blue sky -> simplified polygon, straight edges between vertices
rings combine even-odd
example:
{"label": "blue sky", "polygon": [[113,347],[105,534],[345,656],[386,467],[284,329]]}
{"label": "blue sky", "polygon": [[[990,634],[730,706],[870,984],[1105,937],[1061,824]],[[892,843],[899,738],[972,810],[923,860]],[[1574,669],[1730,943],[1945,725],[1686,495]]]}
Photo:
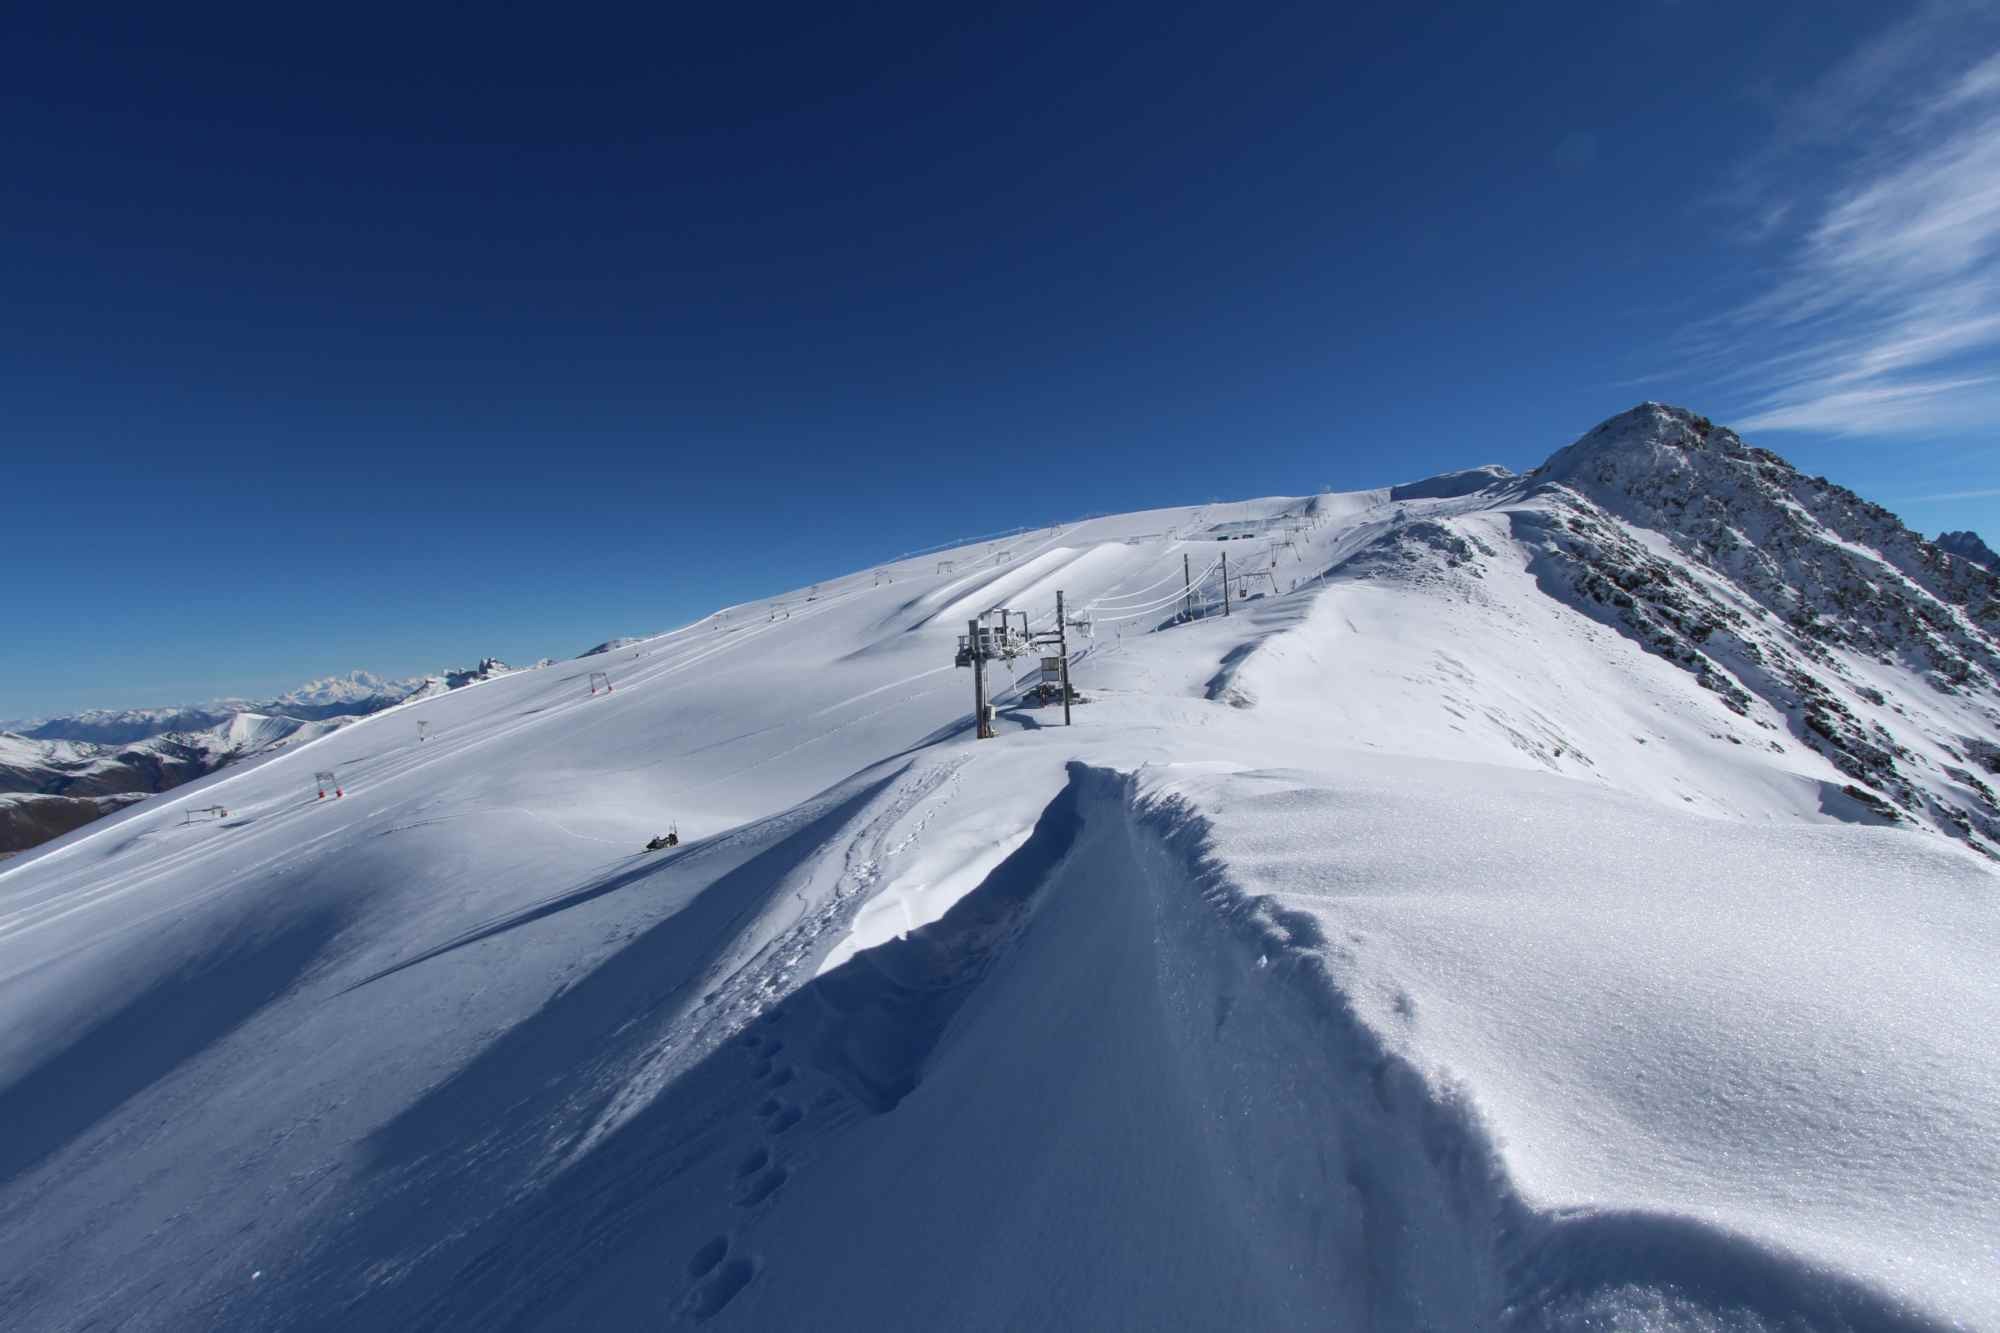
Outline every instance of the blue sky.
{"label": "blue sky", "polygon": [[1894,509],[1919,529],[2000,529],[1994,354],[2000,328],[2000,16],[1988,5],[1678,3],[1419,6],[1098,5],[625,8],[60,9],[13,22],[0,54],[0,110],[9,128],[0,196],[0,499],[13,559],[0,668],[0,717],[263,693],[356,665],[398,675],[478,658],[562,655],[959,536],[1097,511],[1382,484],[1489,461],[1525,469],[1602,418],[1648,396],[1687,404]]}

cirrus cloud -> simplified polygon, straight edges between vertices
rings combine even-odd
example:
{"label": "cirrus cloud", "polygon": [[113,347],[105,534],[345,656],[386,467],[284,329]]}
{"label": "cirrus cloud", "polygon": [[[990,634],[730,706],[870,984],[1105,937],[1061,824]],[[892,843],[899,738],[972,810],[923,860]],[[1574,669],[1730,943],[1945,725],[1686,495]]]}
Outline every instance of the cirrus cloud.
{"label": "cirrus cloud", "polygon": [[1750,230],[1775,248],[1772,278],[1767,288],[1709,328],[1705,351],[1732,364],[1723,381],[1737,384],[1748,405],[1737,421],[1744,429],[1800,429],[1852,434],[1894,433],[1985,424],[2000,414],[2000,371],[1990,370],[2000,344],[2000,36],[1991,5],[1936,5],[1880,34],[1808,91],[1769,147],[1744,168]]}

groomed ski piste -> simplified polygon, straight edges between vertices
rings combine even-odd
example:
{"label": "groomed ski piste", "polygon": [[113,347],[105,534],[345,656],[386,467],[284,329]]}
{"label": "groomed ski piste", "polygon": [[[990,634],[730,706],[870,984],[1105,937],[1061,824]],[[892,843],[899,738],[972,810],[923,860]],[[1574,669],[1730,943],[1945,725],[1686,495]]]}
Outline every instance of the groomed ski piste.
{"label": "groomed ski piste", "polygon": [[[1868,822],[1831,764],[1539,587],[1509,516],[1541,502],[1489,474],[1432,485],[1101,518],[878,567],[588,657],[394,707],[243,770],[228,770],[70,833],[0,872],[0,1326],[15,1328],[1896,1329],[2000,1327],[2000,883],[1981,855],[1938,833]],[[1074,725],[1001,692],[996,739],[973,739],[969,673],[950,664],[967,620],[1002,603],[1052,625],[1056,589],[1092,623],[1073,640]],[[1424,519],[1482,544],[1477,578],[1384,573],[1357,553]],[[1180,624],[1182,563],[1199,574],[1228,550],[1234,572],[1231,613]],[[220,804],[229,818],[187,825],[184,808]],[[639,850],[672,823],[679,847]]]}

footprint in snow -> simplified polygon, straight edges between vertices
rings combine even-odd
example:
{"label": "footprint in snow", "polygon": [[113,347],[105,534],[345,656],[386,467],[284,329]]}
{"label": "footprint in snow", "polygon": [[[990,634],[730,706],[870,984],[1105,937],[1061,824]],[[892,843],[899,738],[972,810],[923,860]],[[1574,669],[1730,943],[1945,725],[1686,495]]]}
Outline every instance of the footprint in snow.
{"label": "footprint in snow", "polygon": [[752,1207],[766,1200],[785,1184],[789,1175],[788,1169],[782,1165],[776,1165],[751,1181],[743,1193],[736,1201],[739,1207]]}
{"label": "footprint in snow", "polygon": [[700,1247],[689,1260],[687,1267],[689,1278],[697,1280],[705,1276],[717,1266],[727,1255],[729,1244],[727,1236],[717,1236]]}
{"label": "footprint in snow", "polygon": [[722,1263],[701,1286],[697,1287],[692,1297],[692,1314],[696,1320],[705,1320],[719,1313],[747,1286],[755,1273],[755,1265],[747,1258],[738,1257],[729,1259]]}

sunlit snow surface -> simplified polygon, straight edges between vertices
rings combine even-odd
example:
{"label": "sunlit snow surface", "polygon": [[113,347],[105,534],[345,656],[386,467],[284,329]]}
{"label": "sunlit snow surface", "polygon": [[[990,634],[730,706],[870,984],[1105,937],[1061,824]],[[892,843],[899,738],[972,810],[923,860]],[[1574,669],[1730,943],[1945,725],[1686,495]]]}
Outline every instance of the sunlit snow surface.
{"label": "sunlit snow surface", "polygon": [[[1994,873],[1968,849],[1930,832],[1863,826],[1837,771],[1760,713],[1732,714],[1688,675],[1542,593],[1478,477],[1398,504],[1386,491],[1123,516],[927,556],[730,611],[667,635],[393,708],[245,771],[227,771],[76,832],[0,871],[0,1325],[11,1327],[1643,1328],[2000,1327],[2000,1003]],[[1047,623],[1056,588],[1093,614],[1073,729],[1052,709],[1004,711],[997,741],[969,739],[969,675],[949,665],[966,618],[1004,600]],[[1339,564],[1402,521],[1429,516],[1491,548],[1477,570],[1366,578]],[[1266,593],[1225,618],[1164,630],[1184,555],[1198,572],[1224,550]],[[1312,520],[1293,540],[1211,540],[1286,514]],[[183,826],[183,808],[218,802],[230,819]],[[1924,705],[1970,729],[1970,703]],[[674,824],[680,848],[638,850]]]}
{"label": "sunlit snow surface", "polygon": [[[1748,1234],[1988,1325],[2000,1317],[1993,1244],[2000,1233],[2000,1094],[1991,1045],[2000,1006],[2000,922],[1991,874],[1929,841],[1849,828],[1770,828],[1686,815],[1549,778],[1425,762],[1379,760],[1339,773],[1279,769],[1180,779],[1169,769],[1145,785],[1184,800],[1214,824],[1209,848],[1234,884],[1297,933],[1366,1026],[1447,1094],[1462,1091],[1525,1200],[1544,1211],[1613,1206],[1693,1219]],[[1674,1253],[1685,1242],[1660,1226],[1618,1277],[1661,1278],[1694,1293],[1746,1297],[1776,1283],[1758,1271],[1740,1293],[1709,1256]],[[1764,1313],[1787,1313],[1782,1295]]]}

